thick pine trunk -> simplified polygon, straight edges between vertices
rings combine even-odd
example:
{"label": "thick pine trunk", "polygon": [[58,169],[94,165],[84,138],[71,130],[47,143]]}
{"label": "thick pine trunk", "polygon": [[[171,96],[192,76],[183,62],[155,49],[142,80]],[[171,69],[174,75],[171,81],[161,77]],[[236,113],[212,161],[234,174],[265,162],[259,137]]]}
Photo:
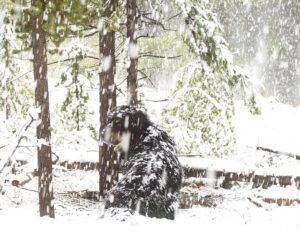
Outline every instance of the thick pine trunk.
{"label": "thick pine trunk", "polygon": [[[100,33],[99,41],[100,49],[100,58],[102,61],[102,69],[99,76],[100,84],[100,93],[99,91],[100,99],[100,135],[103,130],[107,124],[107,116],[108,112],[116,106],[116,88],[114,80],[115,71],[116,67],[115,56],[115,32],[110,30]],[[118,179],[118,170],[117,153],[113,149],[113,147],[110,147],[102,142],[100,139],[99,154],[99,172],[100,176],[99,185],[99,190],[100,196],[104,196],[107,191],[111,188]],[[104,15],[103,17],[111,18],[112,13],[115,11],[115,0],[103,0],[103,5],[105,6]],[[106,29],[109,29],[109,26],[105,26]]]}
{"label": "thick pine trunk", "polygon": [[[43,22],[42,14],[38,15],[32,15],[31,21],[32,25],[33,62],[34,78],[36,82],[35,97],[37,107],[40,111],[39,116],[40,121],[37,126],[37,131],[38,147],[37,151],[38,157],[38,170],[39,178],[38,182],[39,192],[39,202],[40,216],[48,215],[50,217],[54,218],[54,213],[52,179],[52,169],[51,148],[50,141],[51,137],[50,126],[49,97],[47,75],[47,63],[46,34],[42,27],[42,20]],[[32,0],[32,5],[38,7],[40,1],[36,0]]]}
{"label": "thick pine trunk", "polygon": [[127,81],[128,103],[131,105],[137,105],[138,103],[137,88],[137,67],[138,65],[137,46],[136,28],[137,22],[137,9],[136,0],[127,0],[126,8],[127,10],[127,21],[126,25],[127,29],[127,39],[129,40],[128,51],[130,62],[129,68],[127,70],[128,74]]}

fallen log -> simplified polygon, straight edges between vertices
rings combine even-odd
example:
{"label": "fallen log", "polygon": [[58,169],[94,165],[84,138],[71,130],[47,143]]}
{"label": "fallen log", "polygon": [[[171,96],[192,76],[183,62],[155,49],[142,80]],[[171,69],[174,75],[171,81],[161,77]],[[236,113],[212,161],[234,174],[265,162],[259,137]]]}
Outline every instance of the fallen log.
{"label": "fallen log", "polygon": [[58,162],[59,166],[65,167],[65,168],[73,170],[87,170],[85,171],[92,170],[98,170],[99,168],[99,163],[97,162],[70,162],[64,161],[66,162]]}
{"label": "fallen log", "polygon": [[263,198],[262,200],[267,203],[275,203],[279,206],[290,206],[294,204],[300,204],[300,199],[296,199],[280,198]]}
{"label": "fallen log", "polygon": [[[222,180],[222,185],[235,181],[240,182],[252,182],[254,187],[259,187],[261,186],[265,188],[273,185],[286,186],[294,185],[298,188],[300,188],[300,176],[295,177],[286,175],[259,175],[254,172],[246,173],[233,172],[229,172],[218,170],[215,171],[210,169],[193,168],[189,167],[183,167],[184,171],[184,176],[186,179],[189,178],[201,179],[206,178],[220,180]],[[99,162],[60,162],[59,165],[64,167],[68,169],[79,170],[97,170],[99,166]],[[183,186],[187,186],[193,183],[197,186],[207,185],[207,183],[203,183],[203,180],[196,180],[193,182],[184,182]]]}
{"label": "fallen log", "polygon": [[[259,175],[254,172],[248,173],[249,174],[235,172],[215,171],[206,169],[194,168],[190,168],[186,167],[188,168],[184,168],[185,178],[192,178],[190,177],[199,178],[211,178],[212,174],[214,179],[222,179],[224,184],[236,181],[241,182],[252,182],[254,187],[258,187],[262,186],[264,188],[274,185],[285,186],[295,185],[298,188],[300,188],[300,176],[295,177],[291,176],[271,175]],[[204,183],[195,181],[194,184],[201,186]],[[188,182],[191,183],[193,182]]]}
{"label": "fallen log", "polygon": [[[180,191],[178,196],[179,206],[180,209],[189,209],[195,206],[208,207],[215,207],[220,204],[221,204],[224,199],[224,195],[220,194],[203,195],[199,196],[198,193],[191,193]],[[263,202],[270,204],[275,203],[279,206],[290,206],[296,203],[300,205],[300,199],[276,198],[259,198],[259,201],[256,200],[256,197],[250,198],[252,197],[247,197],[248,201],[261,208],[264,207]],[[63,195],[67,195],[75,198],[89,200],[95,202],[103,202],[103,199],[100,199],[99,195],[99,191],[94,191],[85,190],[81,191],[70,191],[58,194]]]}

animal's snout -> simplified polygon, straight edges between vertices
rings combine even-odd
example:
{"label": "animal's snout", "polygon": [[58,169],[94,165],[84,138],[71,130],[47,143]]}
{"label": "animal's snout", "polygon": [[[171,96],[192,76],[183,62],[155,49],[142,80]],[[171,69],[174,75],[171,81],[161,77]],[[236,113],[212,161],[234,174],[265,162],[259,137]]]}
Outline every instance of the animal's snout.
{"label": "animal's snout", "polygon": [[112,126],[113,125],[109,124],[102,130],[101,135],[101,137],[100,135],[102,141],[107,144],[111,144]]}
{"label": "animal's snout", "polygon": [[113,127],[112,123],[110,123],[102,130],[101,135],[101,141],[109,145],[118,145],[121,141],[121,133],[115,130]]}

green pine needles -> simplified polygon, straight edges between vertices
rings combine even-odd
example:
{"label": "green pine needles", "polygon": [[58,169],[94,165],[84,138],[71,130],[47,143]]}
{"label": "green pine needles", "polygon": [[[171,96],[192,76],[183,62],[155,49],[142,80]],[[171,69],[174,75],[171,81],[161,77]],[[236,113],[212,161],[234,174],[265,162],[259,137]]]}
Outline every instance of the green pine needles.
{"label": "green pine needles", "polygon": [[205,1],[185,1],[175,0],[176,4],[182,12],[185,24],[185,32],[183,39],[186,44],[189,48],[196,56],[196,60],[179,70],[178,75],[178,81],[168,105],[163,112],[164,124],[174,138],[177,144],[179,152],[185,154],[197,154],[219,156],[227,155],[233,151],[235,143],[235,138],[234,129],[232,121],[235,113],[234,102],[234,92],[238,85],[246,84],[249,78],[232,65],[232,57],[225,40],[222,36],[223,30],[216,17],[209,9]]}
{"label": "green pine needles", "polygon": [[88,95],[89,89],[93,88],[93,84],[92,80],[93,74],[89,70],[85,68],[82,61],[86,58],[91,49],[90,49],[82,44],[79,39],[75,39],[70,42],[69,46],[64,51],[65,58],[70,59],[70,62],[66,68],[63,68],[63,72],[61,74],[61,80],[58,85],[62,85],[66,90],[66,95],[60,107],[61,121],[65,128],[69,130],[73,130],[75,129],[78,131],[86,127],[87,117],[93,112],[88,108],[89,94]]}
{"label": "green pine needles", "polygon": [[19,59],[20,55],[16,54],[19,52],[19,45],[20,41],[16,37],[14,33],[14,29],[15,25],[14,20],[12,16],[9,11],[5,11],[2,16],[4,17],[0,21],[0,110],[5,112],[5,119],[12,117],[13,113],[18,112],[24,114],[27,112],[32,102],[31,103],[33,93],[30,89],[30,85],[27,78],[21,81],[17,80],[20,70],[20,66],[25,66]]}

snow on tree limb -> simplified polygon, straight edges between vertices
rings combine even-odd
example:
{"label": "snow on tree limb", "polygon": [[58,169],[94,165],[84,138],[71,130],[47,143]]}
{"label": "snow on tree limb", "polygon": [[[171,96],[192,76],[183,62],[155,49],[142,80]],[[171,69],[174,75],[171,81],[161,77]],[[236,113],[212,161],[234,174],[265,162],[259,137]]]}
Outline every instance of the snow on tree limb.
{"label": "snow on tree limb", "polygon": [[24,137],[25,132],[26,132],[35,120],[34,115],[33,117],[30,113],[29,116],[27,118],[26,122],[19,130],[15,137],[13,142],[11,143],[9,147],[8,152],[5,158],[3,158],[0,162],[0,174],[2,173],[4,168],[9,165],[12,161],[12,157],[16,151],[21,142]]}

